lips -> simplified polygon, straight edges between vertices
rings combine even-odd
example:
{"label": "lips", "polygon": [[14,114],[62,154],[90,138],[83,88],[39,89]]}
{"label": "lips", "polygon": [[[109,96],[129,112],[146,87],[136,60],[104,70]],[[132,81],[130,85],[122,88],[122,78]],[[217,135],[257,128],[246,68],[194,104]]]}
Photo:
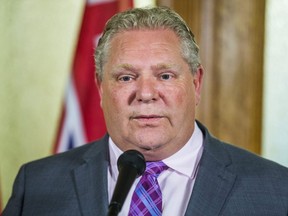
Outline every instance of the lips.
{"label": "lips", "polygon": [[164,118],[163,116],[157,115],[139,115],[132,117],[132,119],[137,121],[137,122],[141,124],[142,123],[146,125],[153,125],[157,124],[160,120]]}
{"label": "lips", "polygon": [[153,119],[158,119],[163,118],[163,116],[155,115],[139,115],[132,118],[137,119],[148,119],[146,120]]}

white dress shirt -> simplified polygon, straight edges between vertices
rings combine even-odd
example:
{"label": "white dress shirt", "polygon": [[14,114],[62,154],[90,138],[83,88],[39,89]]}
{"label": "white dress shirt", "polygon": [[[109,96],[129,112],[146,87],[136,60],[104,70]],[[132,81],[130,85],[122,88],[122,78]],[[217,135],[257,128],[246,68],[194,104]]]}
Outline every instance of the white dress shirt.
{"label": "white dress shirt", "polygon": [[[185,214],[195,181],[198,166],[203,150],[203,135],[195,121],[195,129],[189,141],[177,152],[168,158],[164,159],[163,161],[169,168],[161,173],[158,178],[158,182],[160,186],[162,193],[163,216],[169,216],[173,215],[182,216]],[[108,189],[109,201],[111,200],[118,176],[117,161],[118,157],[123,153],[113,142],[111,138],[109,139],[110,166],[108,170]],[[127,216],[129,211],[131,199],[136,186],[141,177],[138,177],[135,181],[127,196],[119,216]]]}

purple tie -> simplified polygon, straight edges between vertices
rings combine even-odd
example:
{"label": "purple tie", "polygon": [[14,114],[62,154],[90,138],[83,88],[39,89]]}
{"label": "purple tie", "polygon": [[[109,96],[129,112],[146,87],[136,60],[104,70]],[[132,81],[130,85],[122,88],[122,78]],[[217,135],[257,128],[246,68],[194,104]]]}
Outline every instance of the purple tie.
{"label": "purple tie", "polygon": [[128,216],[158,216],[162,215],[162,195],[157,179],[160,173],[168,168],[161,160],[157,162],[146,162],[146,170],[138,183],[133,194],[132,199],[130,206],[130,210]]}

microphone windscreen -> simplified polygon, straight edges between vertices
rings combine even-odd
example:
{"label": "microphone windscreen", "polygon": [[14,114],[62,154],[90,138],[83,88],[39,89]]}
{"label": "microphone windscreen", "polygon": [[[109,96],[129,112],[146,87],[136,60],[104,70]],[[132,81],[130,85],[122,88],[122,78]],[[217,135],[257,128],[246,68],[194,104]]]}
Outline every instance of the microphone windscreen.
{"label": "microphone windscreen", "polygon": [[136,169],[137,173],[137,177],[141,176],[144,172],[146,168],[146,163],[143,154],[136,150],[127,150],[129,151],[125,151],[123,154],[122,153],[118,159],[117,164],[119,172],[123,167],[124,167],[128,166],[132,168]]}

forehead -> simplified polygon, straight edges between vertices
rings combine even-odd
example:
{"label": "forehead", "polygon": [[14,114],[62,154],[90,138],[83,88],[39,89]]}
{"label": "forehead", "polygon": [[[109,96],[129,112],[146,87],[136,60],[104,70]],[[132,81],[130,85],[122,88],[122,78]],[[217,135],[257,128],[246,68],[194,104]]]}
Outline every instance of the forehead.
{"label": "forehead", "polygon": [[109,57],[121,56],[128,55],[136,57],[140,55],[144,56],[151,55],[156,55],[158,54],[163,56],[166,55],[174,55],[181,56],[181,48],[180,41],[176,34],[171,30],[167,29],[145,30],[131,30],[118,33],[112,38],[110,45],[110,53]]}
{"label": "forehead", "polygon": [[169,43],[178,45],[180,42],[179,38],[177,36],[172,30],[168,29],[152,29],[154,30],[146,29],[141,29],[137,30],[129,30],[117,33],[112,39],[110,44],[121,43],[125,43],[129,42],[131,45],[136,44],[143,43],[147,42],[146,46],[153,42],[153,41],[157,42],[158,41],[168,42]]}

